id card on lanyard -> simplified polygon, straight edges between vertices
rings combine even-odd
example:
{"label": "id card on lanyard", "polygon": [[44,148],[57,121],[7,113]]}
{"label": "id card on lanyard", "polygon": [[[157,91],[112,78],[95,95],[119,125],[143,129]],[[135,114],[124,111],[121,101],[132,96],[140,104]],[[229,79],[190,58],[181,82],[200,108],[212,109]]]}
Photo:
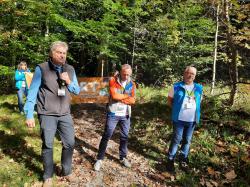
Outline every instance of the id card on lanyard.
{"label": "id card on lanyard", "polygon": [[187,90],[185,86],[184,89],[185,87],[186,96],[187,94],[186,98],[187,96],[187,101],[184,105],[185,110],[186,109],[190,109],[195,108],[196,103],[195,100],[194,92],[194,88],[190,91]]}

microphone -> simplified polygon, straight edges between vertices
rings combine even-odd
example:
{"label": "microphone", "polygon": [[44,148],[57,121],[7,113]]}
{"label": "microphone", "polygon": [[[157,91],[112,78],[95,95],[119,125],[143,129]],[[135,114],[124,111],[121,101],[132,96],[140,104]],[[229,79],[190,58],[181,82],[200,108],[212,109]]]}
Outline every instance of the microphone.
{"label": "microphone", "polygon": [[[66,81],[60,78],[60,76],[58,77],[59,79],[58,78],[59,86],[62,87],[66,86]],[[61,73],[66,72],[66,70],[65,72],[63,66],[62,69]]]}

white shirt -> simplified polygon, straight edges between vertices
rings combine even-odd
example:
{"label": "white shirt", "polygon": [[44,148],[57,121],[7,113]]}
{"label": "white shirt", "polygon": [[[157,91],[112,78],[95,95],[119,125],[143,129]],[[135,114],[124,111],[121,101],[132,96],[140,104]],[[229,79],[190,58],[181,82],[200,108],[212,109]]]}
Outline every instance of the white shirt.
{"label": "white shirt", "polygon": [[[124,116],[128,115],[128,106],[125,104],[121,102],[118,102],[117,105],[117,109],[115,113],[116,116]],[[121,84],[124,89],[125,89],[125,87],[127,83],[127,81],[121,81]]]}
{"label": "white shirt", "polygon": [[[186,91],[184,99],[180,110],[178,120],[184,121],[187,122],[194,122],[195,120],[196,108],[196,104],[194,94],[194,84],[190,85],[185,85],[184,87]],[[172,87],[169,92],[168,95],[168,96],[173,98],[174,96],[174,88]]]}

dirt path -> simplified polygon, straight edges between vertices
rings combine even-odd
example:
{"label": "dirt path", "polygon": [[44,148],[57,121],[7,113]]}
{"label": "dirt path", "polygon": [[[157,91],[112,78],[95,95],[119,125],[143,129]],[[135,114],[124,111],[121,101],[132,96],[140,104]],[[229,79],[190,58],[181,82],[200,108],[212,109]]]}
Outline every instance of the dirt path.
{"label": "dirt path", "polygon": [[73,160],[73,171],[79,178],[81,182],[77,184],[68,184],[68,186],[76,187],[81,186],[94,187],[101,186],[113,186],[111,187],[120,186],[164,186],[155,176],[155,171],[151,168],[147,159],[135,152],[129,150],[128,157],[132,164],[132,168],[128,169],[124,167],[120,164],[118,159],[119,135],[119,128],[117,128],[113,136],[112,140],[110,140],[108,146],[105,159],[101,171],[97,172],[93,170],[93,166],[96,158],[98,147],[104,127],[106,117],[105,114],[105,106],[103,105],[86,104],[86,105],[73,106],[73,113],[75,125],[76,137],[76,149],[74,153]]}

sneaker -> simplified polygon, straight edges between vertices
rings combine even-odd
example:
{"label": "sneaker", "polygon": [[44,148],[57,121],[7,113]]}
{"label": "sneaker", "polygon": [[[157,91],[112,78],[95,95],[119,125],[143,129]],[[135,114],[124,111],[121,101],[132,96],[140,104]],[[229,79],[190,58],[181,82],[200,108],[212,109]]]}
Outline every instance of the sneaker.
{"label": "sneaker", "polygon": [[102,160],[97,160],[94,166],[94,170],[97,171],[99,171],[102,165]]}
{"label": "sneaker", "polygon": [[167,172],[174,173],[175,173],[174,160],[169,160],[168,158],[167,162],[166,167]]}
{"label": "sneaker", "polygon": [[71,173],[70,175],[64,176],[64,177],[67,181],[71,183],[75,183],[79,182],[79,180],[77,176],[75,174]]}
{"label": "sneaker", "polygon": [[44,181],[42,187],[52,187],[53,186],[52,179],[53,178],[49,178],[45,180]]}
{"label": "sneaker", "polygon": [[131,168],[131,164],[126,158],[122,158],[124,159],[120,160],[121,164],[123,164],[125,167],[130,168]]}

